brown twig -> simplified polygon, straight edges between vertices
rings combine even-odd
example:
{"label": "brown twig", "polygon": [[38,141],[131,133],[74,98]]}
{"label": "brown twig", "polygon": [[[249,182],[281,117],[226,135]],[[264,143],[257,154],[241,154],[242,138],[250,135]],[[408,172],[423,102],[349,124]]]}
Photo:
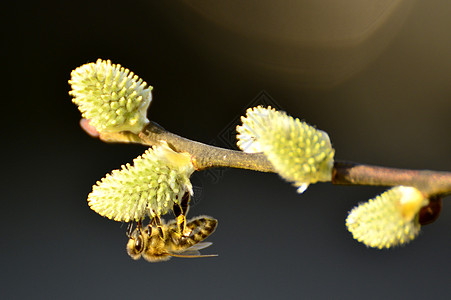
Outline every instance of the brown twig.
{"label": "brown twig", "polygon": [[[164,140],[176,151],[189,153],[192,157],[193,164],[198,171],[210,168],[217,167],[239,168],[263,172],[275,172],[275,169],[263,153],[248,153],[211,146],[184,138],[167,131],[155,122],[150,122],[137,136],[130,133],[116,134],[113,138],[111,135],[101,134],[100,138],[105,141],[110,141],[132,142],[144,144],[149,146],[158,145]],[[339,161],[335,161],[333,170],[332,183],[339,185],[360,185],[383,186],[395,186],[399,185],[412,186],[418,188],[427,197],[451,195],[451,172],[444,172],[424,170],[411,170],[381,167],[355,163]]]}
{"label": "brown twig", "polygon": [[336,161],[334,165],[332,182],[335,184],[346,185],[361,185],[384,186],[394,186],[399,185],[412,186],[417,188],[428,197],[433,196],[445,196],[451,194],[451,172],[445,172],[425,170],[412,170],[382,167],[355,163]]}
{"label": "brown twig", "polygon": [[184,138],[167,131],[157,124],[151,121],[142,131],[139,136],[144,143],[150,146],[160,143],[160,141],[166,141],[175,151],[188,153],[192,156],[193,164],[197,170],[203,170],[214,167],[221,167],[238,168],[264,172],[275,172],[272,165],[262,153],[248,153],[221,148],[204,144]]}

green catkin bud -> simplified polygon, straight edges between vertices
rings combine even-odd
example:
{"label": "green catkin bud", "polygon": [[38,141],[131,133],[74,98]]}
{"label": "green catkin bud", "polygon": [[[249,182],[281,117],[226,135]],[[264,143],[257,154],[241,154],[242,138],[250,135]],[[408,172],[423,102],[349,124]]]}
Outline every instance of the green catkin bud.
{"label": "green catkin bud", "polygon": [[104,60],[98,59],[96,63],[88,63],[72,71],[69,83],[73,89],[68,93],[74,97],[72,101],[77,105],[83,117],[90,120],[90,124],[94,126],[99,132],[109,132],[130,131],[134,133],[139,133],[145,125],[149,122],[146,116],[152,97],[151,93],[152,87],[147,85],[143,80],[118,64],[112,64],[110,60]]}
{"label": "green catkin bud", "polygon": [[298,192],[301,193],[307,189],[308,185],[320,181],[330,181],[332,178],[332,173],[334,152],[329,137],[326,132],[317,129],[288,115],[284,112],[278,111],[270,107],[266,108],[259,106],[247,110],[246,117],[241,118],[243,124],[237,127],[237,144],[240,149],[250,153],[263,152],[282,178],[295,183],[293,184],[298,187]]}
{"label": "green catkin bud", "polygon": [[413,187],[401,186],[397,186],[383,193],[375,198],[352,209],[346,220],[346,226],[356,240],[363,243],[367,246],[382,249],[404,244],[414,239],[420,233],[419,212],[422,206],[426,206],[429,202],[418,189]]}
{"label": "green catkin bud", "polygon": [[172,208],[175,203],[179,204],[185,192],[193,194],[192,185],[189,179],[194,170],[189,154],[175,152],[165,142],[160,146],[154,146],[133,161],[133,165],[127,164],[119,170],[114,170],[95,185],[88,197],[88,203],[91,208],[101,215],[113,220],[126,222],[143,220],[146,216],[154,217],[165,214]]}

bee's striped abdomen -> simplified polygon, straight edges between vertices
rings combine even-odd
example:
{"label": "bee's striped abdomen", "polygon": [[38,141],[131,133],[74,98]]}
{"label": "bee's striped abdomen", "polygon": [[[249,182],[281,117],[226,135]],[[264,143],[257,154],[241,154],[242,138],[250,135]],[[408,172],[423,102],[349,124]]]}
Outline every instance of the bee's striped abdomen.
{"label": "bee's striped abdomen", "polygon": [[190,235],[183,240],[183,242],[190,246],[197,244],[205,239],[214,232],[217,226],[218,221],[210,217],[204,216],[200,216],[188,221],[186,226],[192,231]]}

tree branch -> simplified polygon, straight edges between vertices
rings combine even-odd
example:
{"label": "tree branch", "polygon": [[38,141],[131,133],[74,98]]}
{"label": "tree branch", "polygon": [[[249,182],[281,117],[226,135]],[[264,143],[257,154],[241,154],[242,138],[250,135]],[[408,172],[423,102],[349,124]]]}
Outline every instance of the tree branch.
{"label": "tree branch", "polygon": [[334,165],[332,183],[342,185],[360,185],[383,186],[391,186],[402,185],[415,187],[427,196],[444,196],[451,195],[451,172],[445,172],[425,170],[412,170],[392,168],[381,167],[348,162],[336,161]]}
{"label": "tree branch", "polygon": [[143,129],[139,136],[144,143],[150,146],[158,144],[162,141],[166,141],[176,152],[186,152],[191,154],[193,163],[197,171],[215,167],[221,167],[238,168],[264,172],[275,172],[272,165],[262,153],[248,153],[221,148],[204,144],[184,138],[167,131],[156,123],[151,122]]}
{"label": "tree branch", "polygon": [[[113,134],[100,134],[100,138],[105,141],[115,141],[139,143],[150,146],[157,145],[164,141],[177,152],[188,152],[192,157],[192,161],[197,171],[215,167],[222,167],[246,169],[263,172],[276,172],[274,168],[263,153],[248,153],[226,149],[208,145],[181,137],[166,130],[154,122],[150,122],[137,136],[131,133]],[[332,183],[339,185],[359,185],[382,186],[393,186],[402,185],[415,187],[424,193],[426,197],[451,195],[451,172],[444,172],[424,170],[411,170],[381,167],[341,161],[335,161],[333,169]]]}

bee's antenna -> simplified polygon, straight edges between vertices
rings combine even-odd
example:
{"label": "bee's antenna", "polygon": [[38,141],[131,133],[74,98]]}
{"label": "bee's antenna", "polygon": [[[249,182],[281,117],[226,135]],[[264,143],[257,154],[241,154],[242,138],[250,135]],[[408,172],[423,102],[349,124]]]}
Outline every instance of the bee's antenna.
{"label": "bee's antenna", "polygon": [[127,228],[126,235],[129,239],[130,238],[133,231],[134,223],[136,222],[132,221],[128,223]]}

